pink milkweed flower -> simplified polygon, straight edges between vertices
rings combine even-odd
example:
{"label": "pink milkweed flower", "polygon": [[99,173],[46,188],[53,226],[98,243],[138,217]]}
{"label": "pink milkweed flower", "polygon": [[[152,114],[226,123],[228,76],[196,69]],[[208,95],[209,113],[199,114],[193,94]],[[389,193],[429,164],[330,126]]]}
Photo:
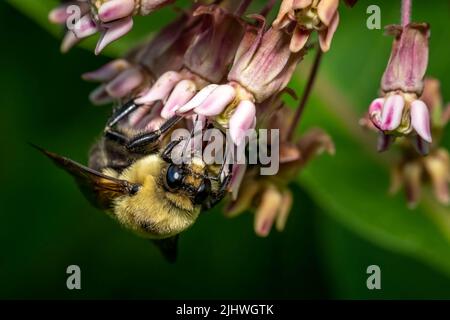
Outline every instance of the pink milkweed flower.
{"label": "pink milkweed flower", "polygon": [[98,54],[109,44],[128,33],[133,28],[133,23],[132,16],[139,15],[146,15],[160,8],[173,2],[175,0],[78,0],[66,1],[58,7],[52,10],[49,14],[49,20],[54,23],[65,24],[72,18],[72,13],[70,7],[75,5],[79,7],[81,15],[80,19],[76,22],[72,29],[67,32],[61,48],[63,52],[67,51],[82,39],[90,36],[98,32],[102,33],[101,34],[94,53]]}
{"label": "pink milkweed flower", "polygon": [[430,123],[430,112],[428,106],[420,99],[424,86],[423,81],[428,62],[428,50],[429,28],[428,24],[412,23],[404,27],[393,25],[386,28],[387,33],[395,37],[390,58],[381,82],[381,89],[383,97],[374,100],[369,107],[369,116],[374,126],[381,131],[381,142],[379,146],[380,151],[387,149],[396,136],[408,136],[415,140],[418,149],[425,153],[426,145],[432,142]]}
{"label": "pink milkweed flower", "polygon": [[[440,145],[444,129],[450,118],[450,104],[444,107],[443,99],[441,94],[439,80],[431,78],[425,78],[424,83],[424,89],[420,98],[427,106],[431,115],[431,129],[433,136],[433,140],[431,144],[427,145],[417,143],[416,135],[412,140],[409,136],[403,137],[399,137],[396,146],[398,158],[392,163],[391,172],[391,181],[389,191],[392,195],[396,193],[403,188],[410,208],[414,208],[418,203],[420,199],[422,186],[430,184],[437,200],[441,203],[447,205],[450,201],[450,193],[448,185],[450,178],[450,157],[448,151]],[[367,114],[361,121],[361,124],[373,130],[378,130],[370,120],[370,118]],[[421,155],[427,153],[426,158]]]}
{"label": "pink milkweed flower", "polygon": [[[135,100],[136,104],[148,105],[158,101],[164,101],[164,106],[160,115],[166,119],[171,117],[177,113],[186,111],[180,111],[183,106],[191,105],[200,99],[206,98],[205,92],[209,92],[217,86],[211,83],[224,81],[232,63],[246,26],[240,18],[219,5],[212,5],[208,6],[200,6],[194,11],[193,15],[201,20],[198,34],[187,49],[183,57],[183,67],[179,70],[172,70],[162,74],[148,92]],[[228,86],[218,89],[221,94],[220,101],[226,100],[230,102],[234,97],[234,91]],[[197,98],[193,99],[198,90],[204,90]]]}
{"label": "pink milkweed flower", "polygon": [[322,130],[318,128],[312,128],[304,134],[296,141],[292,142],[288,141],[288,129],[294,112],[285,106],[277,99],[268,99],[271,105],[261,107],[267,107],[272,111],[271,115],[261,122],[258,118],[258,127],[271,129],[279,129],[280,139],[280,170],[275,176],[261,176],[256,168],[249,168],[245,171],[241,169],[241,185],[236,197],[229,202],[225,209],[225,216],[234,217],[248,210],[254,211],[254,231],[258,236],[266,237],[274,225],[279,232],[284,230],[293,202],[293,197],[288,185],[309,162],[316,156],[324,152],[334,154],[334,145],[330,137]]}
{"label": "pink milkweed flower", "polygon": [[450,201],[450,197],[448,185],[450,178],[450,159],[448,151],[444,148],[438,148],[433,150],[425,157],[415,157],[411,158],[404,155],[401,159],[391,170],[391,182],[389,191],[392,195],[396,193],[403,187],[409,208],[415,208],[420,199],[422,186],[429,183],[437,200],[446,206]]}
{"label": "pink milkweed flower", "polygon": [[[281,4],[279,12],[273,23],[273,27],[280,29],[286,29],[293,32],[290,44],[290,51],[297,52],[305,46],[312,32],[317,31],[319,38],[319,43],[322,51],[325,52],[329,50],[333,36],[339,24],[339,15],[338,10],[339,0],[283,0]],[[352,5],[357,1],[346,1],[347,4]]]}
{"label": "pink milkweed flower", "polygon": [[264,20],[260,20],[263,22],[258,30],[250,32],[244,37],[236,54],[233,65],[228,75],[228,81],[236,82],[251,92],[257,102],[262,102],[268,98],[282,91],[286,86],[290,80],[297,65],[307,51],[305,50],[293,53],[289,50],[289,37],[285,32],[272,28],[264,32],[265,26]]}
{"label": "pink milkweed flower", "polygon": [[256,105],[275,95],[283,90],[291,78],[297,64],[304,55],[304,51],[293,53],[289,50],[289,36],[283,31],[272,28],[265,31],[265,19],[259,16],[254,16],[262,23],[257,27],[248,27],[236,53],[232,67],[227,77],[228,83],[220,85],[211,85],[204,88],[190,101],[180,108],[178,112],[183,113],[192,111],[197,114],[211,118],[222,127],[230,130],[230,136],[236,145],[243,143],[247,130],[254,128],[256,121]]}
{"label": "pink milkweed flower", "polygon": [[149,80],[146,74],[137,66],[135,66],[125,59],[116,59],[96,70],[83,74],[82,78],[87,81],[99,82],[103,83],[93,91],[91,93],[89,97],[93,104],[98,105],[109,103],[115,99],[119,99],[124,97],[140,86],[145,82]]}
{"label": "pink milkweed flower", "polygon": [[188,14],[182,14],[179,18],[162,29],[154,38],[133,50],[122,59],[118,59],[111,62],[94,71],[86,73],[82,75],[84,80],[103,83],[91,93],[90,100],[95,104],[102,104],[109,103],[116,99],[122,100],[129,97],[135,97],[146,92],[155,81],[159,77],[168,70],[179,70],[183,64],[183,57],[192,40],[197,34],[199,26],[198,19]]}
{"label": "pink milkweed flower", "polygon": [[[94,53],[98,54],[109,44],[118,39],[127,33],[132,29],[133,23],[132,16],[139,15],[145,16],[158,9],[172,3],[174,0],[91,0],[91,17],[97,26],[97,28],[101,33],[101,35]],[[78,28],[75,25],[75,30]]]}
{"label": "pink milkweed flower", "polygon": [[448,151],[443,147],[439,146],[443,133],[445,127],[449,120],[450,110],[450,105],[444,107],[442,96],[440,90],[440,84],[438,80],[430,78],[426,78],[424,82],[424,90],[420,99],[428,106],[432,116],[431,127],[433,134],[433,143],[429,145],[429,153],[426,157],[422,157],[414,153],[412,149],[417,146],[408,140],[400,141],[400,158],[391,170],[391,183],[390,192],[395,193],[403,187],[410,207],[415,207],[420,199],[421,190],[423,185],[427,184],[431,184],[435,196],[438,201],[443,204],[448,204],[450,201],[450,194],[448,186],[450,179],[450,157]]}

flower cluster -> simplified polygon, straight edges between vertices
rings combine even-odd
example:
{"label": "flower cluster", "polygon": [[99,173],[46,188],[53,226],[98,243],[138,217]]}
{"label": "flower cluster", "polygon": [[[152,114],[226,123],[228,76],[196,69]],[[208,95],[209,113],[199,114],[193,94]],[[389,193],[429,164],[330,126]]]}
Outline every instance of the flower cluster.
{"label": "flower cluster", "polygon": [[[232,196],[226,210],[231,217],[250,208],[256,209],[255,220],[255,232],[261,236],[267,236],[275,220],[278,231],[283,229],[292,203],[292,196],[287,185],[302,167],[315,155],[323,151],[334,152],[334,147],[330,137],[320,129],[312,129],[299,138],[293,137],[292,130],[297,124],[298,117],[281,100],[282,93],[289,92],[287,86],[299,63],[311,48],[318,47],[323,51],[328,51],[339,21],[338,0],[282,0],[278,16],[272,23],[268,23],[266,16],[272,9],[275,1],[269,1],[259,14],[248,14],[247,9],[251,1],[221,0],[212,3],[200,1],[183,11],[177,19],[160,30],[151,40],[132,50],[125,57],[112,61],[97,70],[83,74],[83,79],[101,83],[89,96],[93,103],[100,104],[113,102],[124,103],[130,101],[139,106],[126,120],[130,125],[146,130],[156,130],[168,119],[178,116],[211,124],[220,129],[229,131],[234,147],[245,146],[247,142],[247,132],[256,127],[271,130],[280,129],[280,170],[275,176],[259,176],[252,166],[237,164],[232,168],[232,180],[229,190]],[[82,17],[67,32],[62,48],[66,51],[80,40],[97,32],[102,33],[96,49],[97,54],[107,45],[130,31],[132,27],[132,17],[136,15],[146,15],[172,2],[165,0],[91,0],[87,1],[66,1],[50,13],[50,20],[56,23],[67,24],[71,6],[78,5]],[[314,30],[319,33],[318,46],[310,35]],[[346,4],[353,5],[355,1],[346,0]]]}
{"label": "flower cluster", "polygon": [[307,51],[306,47],[298,52],[291,52],[289,48],[290,38],[288,33],[267,25],[264,17],[260,15],[252,15],[253,21],[244,20],[241,16],[245,9],[235,1],[223,1],[218,4],[206,5],[196,5],[174,23],[166,27],[151,41],[132,53],[124,59],[114,61],[96,71],[85,74],[84,79],[103,82],[91,95],[91,100],[95,103],[109,102],[113,99],[135,97],[135,102],[143,106],[131,118],[132,123],[137,123],[153,108],[160,106],[160,118],[167,119],[177,114],[188,116],[196,115],[212,119],[224,128],[229,128],[234,142],[239,145],[242,141],[247,130],[255,127],[257,105],[282,91],[289,81],[298,63]]}
{"label": "flower cluster", "polygon": [[450,177],[450,157],[446,148],[440,146],[443,130],[449,120],[450,112],[450,105],[444,107],[443,101],[440,91],[440,84],[438,80],[430,77],[425,78],[428,62],[430,30],[428,23],[416,23],[410,21],[411,7],[411,2],[404,1],[402,8],[402,25],[390,25],[386,27],[386,33],[394,37],[391,55],[381,81],[381,96],[371,103],[367,115],[362,121],[363,125],[379,132],[378,151],[385,151],[395,142],[397,159],[391,162],[391,181],[390,192],[395,193],[404,188],[408,204],[412,208],[416,206],[420,199],[421,189],[425,184],[430,183],[436,198],[441,204],[448,204],[450,200],[448,185]]}
{"label": "flower cluster", "polygon": [[369,116],[372,122],[381,131],[380,149],[385,151],[397,136],[407,136],[412,139],[422,154],[426,154],[426,145],[432,142],[429,110],[426,104],[419,98],[423,91],[423,82],[428,62],[428,48],[429,26],[425,24],[410,23],[404,26],[393,25],[386,28],[387,33],[395,37],[390,58],[381,82],[381,89],[383,97],[374,100],[369,108]]}
{"label": "flower cluster", "polygon": [[138,47],[127,54],[124,58],[113,61],[103,66],[97,70],[83,74],[83,78],[88,81],[100,82],[101,84],[97,89],[93,91],[90,97],[91,101],[95,104],[103,104],[112,102],[115,99],[123,100],[132,97],[138,96],[148,91],[157,79],[170,69],[177,70],[181,69],[183,65],[184,54],[193,40],[200,27],[198,19],[187,12],[182,14],[179,18],[165,27],[148,43]]}
{"label": "flower cluster", "polygon": [[[325,52],[329,50],[333,36],[339,24],[339,15],[338,10],[339,0],[283,0],[281,6],[280,10],[276,19],[273,23],[273,26],[280,29],[285,29],[292,33],[291,37],[290,48],[292,52],[297,52],[303,48],[307,42],[311,34],[317,30],[321,50]],[[356,1],[345,0],[346,5],[353,6]]]}
{"label": "flower cluster", "polygon": [[[450,104],[444,107],[443,101],[440,91],[440,84],[438,80],[431,78],[426,78],[424,82],[424,90],[420,99],[429,109],[431,116],[431,131],[434,138],[432,143],[426,146],[426,151],[423,146],[418,147],[417,143],[409,139],[401,138],[398,143],[399,158],[394,162],[391,172],[391,180],[390,193],[397,193],[403,186],[407,200],[410,207],[415,207],[420,199],[421,190],[423,185],[430,183],[436,198],[441,204],[448,204],[450,200],[448,185],[450,177],[450,157],[448,151],[440,145],[442,138],[443,130],[448,122],[450,115]],[[420,154],[424,152],[428,153],[425,157]]]}
{"label": "flower cluster", "polygon": [[133,25],[132,17],[136,15],[147,15],[156,10],[173,2],[175,0],[72,0],[65,0],[61,5],[50,12],[49,16],[49,20],[54,23],[67,25],[68,19],[73,19],[72,15],[77,12],[70,9],[77,7],[79,8],[80,17],[68,31],[63,42],[62,50],[67,51],[81,40],[94,34],[100,31],[101,35],[94,53],[98,54],[109,44],[128,33],[132,29]]}
{"label": "flower cluster", "polygon": [[255,211],[254,222],[254,229],[256,234],[263,237],[268,235],[273,225],[279,231],[283,231],[293,202],[293,196],[287,185],[292,181],[292,177],[296,177],[301,169],[309,163],[315,156],[325,152],[334,155],[335,149],[331,138],[321,128],[312,128],[300,137],[293,141],[289,139],[287,130],[293,115],[292,109],[286,107],[282,102],[277,103],[271,100],[271,106],[278,106],[270,115],[261,121],[260,125],[270,130],[279,129],[280,141],[280,169],[277,175],[271,176],[261,176],[251,167],[242,177],[242,183],[239,195],[236,199],[228,203],[224,213],[229,217],[234,217],[250,209]]}

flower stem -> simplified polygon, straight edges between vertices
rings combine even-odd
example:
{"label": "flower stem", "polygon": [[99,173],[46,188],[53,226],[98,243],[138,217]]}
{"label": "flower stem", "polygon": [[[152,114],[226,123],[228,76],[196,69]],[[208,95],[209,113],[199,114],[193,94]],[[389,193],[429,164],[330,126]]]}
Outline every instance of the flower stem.
{"label": "flower stem", "polygon": [[242,16],[245,12],[250,4],[251,4],[252,0],[241,0],[240,4],[238,8],[235,13],[238,16]]}
{"label": "flower stem", "polygon": [[309,76],[306,86],[300,101],[295,113],[288,132],[288,141],[292,141],[295,131],[295,130],[301,119],[302,114],[305,108],[307,102],[310,95],[317,75],[321,60],[322,56],[322,52],[320,48],[317,48],[317,50],[313,65],[311,70]]}
{"label": "flower stem", "polygon": [[402,0],[401,16],[401,20],[402,26],[404,26],[408,25],[411,21],[411,20],[412,0]]}

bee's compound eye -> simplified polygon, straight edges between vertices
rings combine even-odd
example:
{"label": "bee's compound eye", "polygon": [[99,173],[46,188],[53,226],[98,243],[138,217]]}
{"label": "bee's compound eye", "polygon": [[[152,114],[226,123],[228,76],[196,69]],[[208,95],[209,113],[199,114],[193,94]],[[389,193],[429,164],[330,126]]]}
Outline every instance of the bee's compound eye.
{"label": "bee's compound eye", "polygon": [[200,204],[204,202],[204,201],[209,195],[211,191],[211,183],[209,179],[205,179],[202,183],[198,189],[194,200],[195,204]]}
{"label": "bee's compound eye", "polygon": [[140,189],[140,185],[135,184],[135,185],[132,186],[130,192],[131,195],[135,195]]}
{"label": "bee's compound eye", "polygon": [[166,183],[168,187],[172,189],[176,189],[180,187],[182,185],[183,177],[184,177],[183,170],[178,166],[171,164],[167,170],[166,177]]}

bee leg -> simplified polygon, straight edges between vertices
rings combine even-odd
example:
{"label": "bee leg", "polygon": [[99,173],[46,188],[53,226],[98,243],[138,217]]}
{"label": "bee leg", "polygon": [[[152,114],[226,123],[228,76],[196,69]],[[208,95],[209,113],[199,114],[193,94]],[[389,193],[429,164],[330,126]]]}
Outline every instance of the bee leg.
{"label": "bee leg", "polygon": [[168,120],[157,130],[139,135],[130,140],[126,145],[126,148],[131,151],[135,151],[142,150],[146,149],[149,145],[155,144],[161,136],[165,134],[168,131],[183,118],[180,116],[174,116]]}
{"label": "bee leg", "polygon": [[179,139],[171,141],[167,146],[163,152],[161,156],[163,160],[169,163],[173,163],[172,162],[171,154],[174,148],[183,140],[184,140],[184,137],[180,137]]}
{"label": "bee leg", "polygon": [[224,179],[216,195],[216,198],[219,198],[219,201],[223,198],[228,190],[228,188],[230,184],[232,176],[231,174],[228,174]]}
{"label": "bee leg", "polygon": [[126,137],[120,133],[112,130],[108,128],[106,128],[104,132],[104,134],[105,138],[106,138],[115,142],[116,142],[121,145],[125,145],[129,142],[128,141],[127,137]]}
{"label": "bee leg", "polygon": [[204,205],[204,209],[209,209],[213,207],[221,201],[225,196],[228,190],[231,180],[231,173],[224,178],[224,179],[218,191],[211,196],[210,201],[209,201]]}
{"label": "bee leg", "polygon": [[119,109],[115,110],[112,116],[108,121],[106,125],[107,129],[108,128],[112,127],[125,117],[134,111],[138,108],[139,108],[139,105],[135,104],[133,100],[131,100],[123,104]]}

